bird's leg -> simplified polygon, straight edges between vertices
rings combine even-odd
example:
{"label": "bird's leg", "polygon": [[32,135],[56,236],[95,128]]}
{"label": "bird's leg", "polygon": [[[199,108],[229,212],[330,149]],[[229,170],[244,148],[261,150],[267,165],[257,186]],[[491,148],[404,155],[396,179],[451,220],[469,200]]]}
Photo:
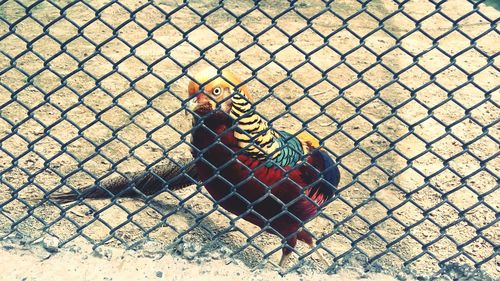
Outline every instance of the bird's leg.
{"label": "bird's leg", "polygon": [[295,246],[297,242],[297,238],[295,234],[294,236],[288,239],[283,249],[282,250],[282,256],[280,260],[279,265],[280,267],[284,268],[290,257]]}
{"label": "bird's leg", "polygon": [[[316,246],[313,240],[313,238],[309,233],[304,230],[302,230],[297,234],[297,238],[301,241],[305,242],[310,248],[310,249],[314,249]],[[326,259],[319,250],[316,250],[315,253],[318,257],[326,266],[330,266],[330,265]]]}

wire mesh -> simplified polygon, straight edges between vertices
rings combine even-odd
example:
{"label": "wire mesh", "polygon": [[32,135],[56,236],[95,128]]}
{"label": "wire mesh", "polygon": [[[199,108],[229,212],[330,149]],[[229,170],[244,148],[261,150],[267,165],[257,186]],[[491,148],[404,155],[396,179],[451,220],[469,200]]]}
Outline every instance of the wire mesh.
{"label": "wire mesh", "polygon": [[[189,257],[223,248],[226,253],[240,258],[250,267],[277,261],[283,245],[282,241],[228,213],[203,188],[203,182],[180,190],[169,190],[167,181],[163,191],[139,196],[142,201],[115,196],[108,200],[81,200],[74,204],[58,204],[50,199],[51,194],[103,183],[118,176],[130,179],[132,173],[150,170],[166,161],[184,167],[190,156],[191,123],[185,116],[188,83],[201,68],[229,69],[241,76],[253,95],[256,108],[274,128],[297,132],[307,129],[337,161],[342,177],[333,199],[305,228],[313,233],[332,270],[343,266],[351,256],[362,257],[367,267],[411,271],[426,275],[449,270],[454,264],[465,265],[498,277],[499,202],[498,187],[498,62],[498,9],[483,1],[240,1],[34,1],[0,0],[0,236],[5,238],[15,234],[33,240],[47,234],[57,237],[61,247],[69,243],[91,243],[95,248],[105,244],[121,244],[131,249],[153,239],[160,247],[172,247]],[[311,265],[311,251],[299,246],[290,271]]]}

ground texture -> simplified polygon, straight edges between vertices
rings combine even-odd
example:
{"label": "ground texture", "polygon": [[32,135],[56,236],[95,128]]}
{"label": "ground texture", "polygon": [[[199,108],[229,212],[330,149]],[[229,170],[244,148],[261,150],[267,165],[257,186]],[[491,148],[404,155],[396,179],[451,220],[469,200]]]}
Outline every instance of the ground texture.
{"label": "ground texture", "polygon": [[[123,173],[141,171],[168,158],[177,159],[189,157],[188,133],[191,123],[182,110],[189,76],[210,64],[220,67],[230,63],[229,69],[245,78],[255,99],[262,99],[257,108],[278,129],[297,131],[305,127],[324,140],[324,145],[340,163],[342,178],[337,195],[320,216],[305,226],[321,240],[321,251],[333,264],[329,272],[338,272],[343,265],[397,274],[404,265],[410,275],[426,276],[439,270],[439,261],[471,267],[479,263],[482,271],[500,278],[500,259],[495,251],[500,239],[498,176],[499,101],[497,52],[500,40],[496,24],[500,12],[482,3],[477,8],[465,0],[449,1],[441,5],[420,1],[407,1],[402,11],[395,1],[377,0],[364,6],[354,1],[334,1],[329,12],[321,13],[326,5],[319,1],[298,1],[292,10],[288,2],[263,1],[257,10],[251,1],[224,1],[224,9],[216,9],[219,1],[192,1],[187,5],[173,1],[120,1],[116,3],[104,1],[57,1],[29,6],[36,1],[2,1],[0,9],[0,236],[16,245],[54,239],[53,243],[70,248],[99,245],[143,251],[153,247],[189,260],[212,255],[237,258],[239,264],[226,267],[220,260],[200,266],[166,255],[164,263],[143,258],[119,260],[115,255],[103,265],[123,269],[124,263],[156,268],[139,274],[157,275],[173,262],[186,270],[177,275],[204,273],[220,277],[223,271],[231,281],[236,274],[254,274],[247,268],[258,268],[260,274],[277,274],[275,264],[279,258],[280,240],[266,234],[254,235],[258,229],[239,219],[232,227],[230,215],[215,207],[205,189],[193,186],[174,192],[167,192],[146,201],[128,199],[87,201],[78,205],[58,206],[40,199],[47,192],[83,187]],[[75,259],[75,269],[81,264],[99,266],[99,260],[65,252],[42,262],[48,266]],[[303,274],[315,274],[325,269],[309,256],[302,261],[294,257],[291,267],[299,264]],[[24,265],[34,257],[16,248],[0,252],[1,256]],[[19,268],[12,277],[21,278],[26,272]],[[299,253],[307,253],[306,247],[298,246]]]}

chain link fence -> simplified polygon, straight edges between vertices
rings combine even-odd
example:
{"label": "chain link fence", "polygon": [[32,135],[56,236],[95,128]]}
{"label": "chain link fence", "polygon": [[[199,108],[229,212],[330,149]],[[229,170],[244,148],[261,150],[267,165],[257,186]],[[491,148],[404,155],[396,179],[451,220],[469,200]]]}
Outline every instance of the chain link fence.
{"label": "chain link fence", "polygon": [[[400,0],[344,1],[100,1],[38,1],[0,0],[0,238],[20,237],[32,241],[47,235],[56,236],[59,246],[90,243],[96,248],[105,244],[139,248],[146,244],[194,258],[210,251],[238,257],[246,266],[255,267],[278,262],[282,242],[222,210],[199,183],[173,191],[165,181],[163,191],[138,195],[140,200],[123,198],[84,200],[63,205],[51,200],[51,195],[105,183],[118,177],[130,179],[167,162],[181,170],[190,162],[189,136],[192,125],[184,113],[188,82],[197,71],[208,66],[231,70],[243,78],[254,98],[258,110],[274,128],[297,132],[307,127],[338,162],[342,177],[333,199],[305,228],[314,234],[332,272],[355,262],[369,270],[406,271],[421,276],[455,273],[499,277],[499,242],[498,137],[498,41],[498,1],[406,1]],[[319,267],[308,250],[299,245],[288,271]]]}

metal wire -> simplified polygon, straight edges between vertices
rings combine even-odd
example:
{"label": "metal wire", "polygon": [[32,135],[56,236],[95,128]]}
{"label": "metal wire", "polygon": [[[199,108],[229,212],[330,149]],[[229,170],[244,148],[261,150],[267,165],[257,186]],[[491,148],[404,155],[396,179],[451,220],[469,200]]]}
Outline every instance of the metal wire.
{"label": "metal wire", "polygon": [[[59,237],[59,247],[83,237],[95,247],[116,241],[132,249],[166,228],[173,231],[164,243],[178,245],[203,232],[210,233],[211,241],[224,240],[235,230],[241,235],[229,253],[234,256],[247,252],[269,261],[283,246],[262,241],[266,229],[252,231],[236,217],[225,211],[203,189],[203,182],[185,192],[166,188],[153,194],[141,194],[142,204],[115,197],[97,203],[82,198],[75,204],[61,205],[50,200],[53,194],[94,184],[98,186],[113,176],[130,177],[129,171],[150,171],[162,161],[174,162],[181,169],[186,166],[178,157],[193,148],[188,139],[193,129],[184,123],[187,81],[202,64],[220,69],[237,69],[256,93],[255,107],[274,127],[289,122],[299,131],[307,130],[320,139],[324,149],[337,158],[343,177],[334,197],[318,216],[322,228],[308,227],[315,235],[320,250],[329,254],[332,272],[346,263],[349,258],[362,256],[368,270],[387,269],[392,265],[421,274],[437,275],[463,265],[475,267],[470,274],[485,271],[495,275],[498,264],[498,117],[498,48],[482,42],[498,36],[498,11],[481,1],[462,1],[466,12],[459,13],[447,7],[447,1],[427,1],[416,6],[412,1],[291,1],[287,2],[177,1],[37,1],[0,0],[0,226],[0,236],[4,238],[17,234],[34,239],[47,234]],[[298,249],[299,262],[288,271],[298,270],[312,253]],[[179,227],[176,215],[190,219],[186,227]],[[395,54],[406,63],[394,64]],[[109,213],[123,219],[110,221]],[[171,200],[167,209],[160,201]],[[312,111],[303,110],[306,102]],[[463,91],[473,93],[463,98]],[[203,251],[213,244],[203,244]]]}

